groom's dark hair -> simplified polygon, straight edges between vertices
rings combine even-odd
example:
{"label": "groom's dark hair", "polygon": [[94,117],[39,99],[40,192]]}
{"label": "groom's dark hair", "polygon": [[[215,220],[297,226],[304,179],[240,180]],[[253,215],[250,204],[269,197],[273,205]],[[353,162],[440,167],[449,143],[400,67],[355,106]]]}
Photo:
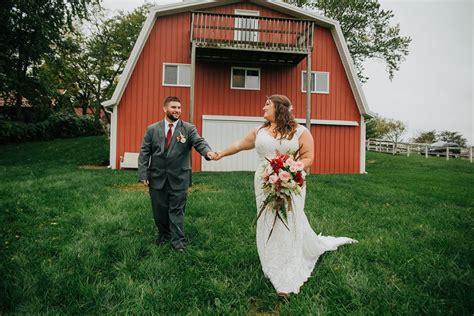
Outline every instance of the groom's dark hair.
{"label": "groom's dark hair", "polygon": [[168,102],[177,102],[181,103],[180,99],[176,96],[169,96],[165,98],[164,102],[164,106],[166,106],[170,103]]}

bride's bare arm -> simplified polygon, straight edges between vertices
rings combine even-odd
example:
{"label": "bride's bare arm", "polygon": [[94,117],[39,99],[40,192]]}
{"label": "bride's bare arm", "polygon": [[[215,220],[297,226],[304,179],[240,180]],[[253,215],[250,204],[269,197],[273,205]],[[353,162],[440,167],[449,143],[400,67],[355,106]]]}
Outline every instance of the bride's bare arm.
{"label": "bride's bare arm", "polygon": [[217,153],[217,160],[223,157],[232,155],[237,153],[243,150],[249,150],[255,148],[255,143],[256,135],[258,128],[254,128],[243,138],[240,140],[229,146],[223,150]]}
{"label": "bride's bare arm", "polygon": [[304,164],[304,166],[305,170],[311,167],[314,159],[314,143],[313,138],[310,132],[306,129],[305,130],[302,134],[299,139],[299,144],[301,148],[300,150],[301,156],[301,160]]}

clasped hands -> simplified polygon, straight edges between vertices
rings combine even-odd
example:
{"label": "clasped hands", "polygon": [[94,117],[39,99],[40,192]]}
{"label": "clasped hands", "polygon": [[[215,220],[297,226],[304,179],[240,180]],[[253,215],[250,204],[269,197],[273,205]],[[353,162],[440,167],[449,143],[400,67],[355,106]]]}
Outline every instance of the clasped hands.
{"label": "clasped hands", "polygon": [[210,151],[212,152],[208,152],[207,155],[208,158],[215,161],[219,160],[223,157],[221,153],[219,152],[214,152]]}

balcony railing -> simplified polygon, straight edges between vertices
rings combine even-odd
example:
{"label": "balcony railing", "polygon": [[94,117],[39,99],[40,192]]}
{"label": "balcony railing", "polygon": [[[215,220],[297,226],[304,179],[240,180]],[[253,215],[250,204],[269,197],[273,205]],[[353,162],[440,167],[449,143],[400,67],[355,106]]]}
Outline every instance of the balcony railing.
{"label": "balcony railing", "polygon": [[312,50],[313,44],[314,23],[312,21],[296,19],[266,17],[243,15],[237,15],[203,12],[193,12],[192,17],[191,40],[197,47],[239,49],[279,52],[298,53],[304,54]]}

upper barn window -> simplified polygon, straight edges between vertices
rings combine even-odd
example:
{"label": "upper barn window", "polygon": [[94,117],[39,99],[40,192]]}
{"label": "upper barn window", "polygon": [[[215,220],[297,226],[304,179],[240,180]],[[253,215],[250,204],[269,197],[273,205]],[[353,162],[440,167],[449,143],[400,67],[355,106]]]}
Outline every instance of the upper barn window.
{"label": "upper barn window", "polygon": [[[313,71],[315,72],[311,72],[311,92],[314,93],[329,94],[329,72],[325,72]],[[306,79],[307,81],[306,71],[302,71],[302,92],[306,92]]]}
{"label": "upper barn window", "polygon": [[191,79],[191,64],[173,64],[165,63],[163,66],[163,86],[175,86],[190,87]]}
{"label": "upper barn window", "polygon": [[247,10],[240,10],[236,9],[234,14],[238,15],[249,16],[249,18],[241,17],[235,17],[235,24],[234,41],[254,42],[259,42],[258,21],[259,11]]}

